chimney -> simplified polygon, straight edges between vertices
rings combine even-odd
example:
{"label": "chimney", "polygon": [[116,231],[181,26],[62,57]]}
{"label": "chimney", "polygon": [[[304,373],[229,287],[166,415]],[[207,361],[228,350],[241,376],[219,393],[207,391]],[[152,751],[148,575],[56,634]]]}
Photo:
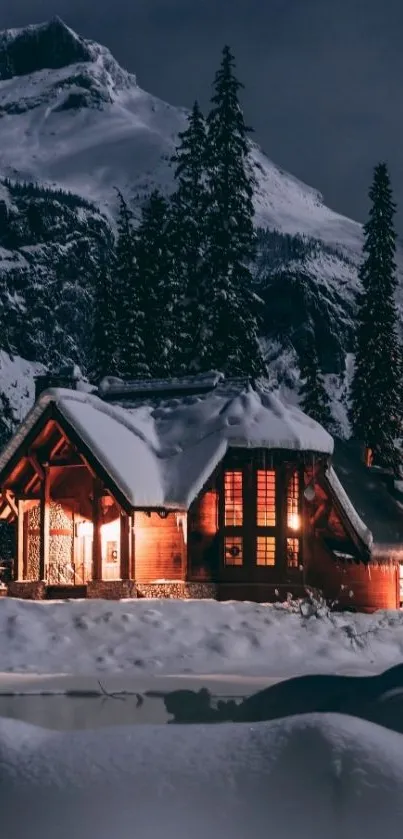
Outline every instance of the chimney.
{"label": "chimney", "polygon": [[56,371],[48,371],[42,374],[35,376],[35,401],[37,401],[42,392],[51,388],[60,388],[72,390],[78,390],[77,386],[83,377],[80,368],[74,364],[69,364]]}

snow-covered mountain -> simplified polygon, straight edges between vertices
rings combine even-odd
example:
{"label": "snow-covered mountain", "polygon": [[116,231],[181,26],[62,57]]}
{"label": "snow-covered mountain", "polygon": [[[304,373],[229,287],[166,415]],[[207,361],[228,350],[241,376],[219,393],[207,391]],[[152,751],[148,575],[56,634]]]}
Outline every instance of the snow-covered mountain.
{"label": "snow-covered mountain", "polygon": [[[135,77],[122,69],[105,47],[79,37],[56,17],[49,23],[20,30],[9,30],[0,34],[0,76],[11,75],[0,83],[0,164],[3,174],[38,180],[76,192],[106,210],[110,210],[115,185],[131,195],[137,203],[154,184],[169,190],[172,185],[172,170],[167,163],[174,150],[178,132],[184,128],[187,111],[163,102],[140,88]],[[253,157],[258,184],[255,199],[258,223],[290,234],[303,233],[355,253],[361,248],[361,225],[326,208],[320,193],[277,167],[253,143]]]}
{"label": "snow-covered mountain", "polygon": [[[46,283],[48,268],[56,253],[62,256],[67,248],[73,256],[69,271],[70,286],[79,260],[76,218],[83,248],[86,242],[90,257],[103,224],[103,239],[107,238],[106,226],[113,223],[117,186],[137,208],[155,186],[169,193],[173,185],[173,171],[169,161],[174,151],[178,132],[185,127],[187,110],[171,106],[141,89],[133,75],[123,70],[105,47],[77,35],[57,17],[46,24],[0,32],[0,177],[12,181],[0,183],[0,270],[23,264],[39,263],[42,284]],[[278,168],[255,143],[251,146],[256,179],[255,204],[257,226],[273,231],[262,236],[256,272],[260,291],[267,301],[268,356],[281,358],[282,367],[293,364],[294,337],[304,319],[314,322],[327,372],[343,373],[345,352],[350,348],[358,266],[362,244],[362,226],[326,207],[319,192]],[[37,223],[25,223],[30,196],[17,200],[14,182],[35,182],[55,192],[47,192],[48,217],[57,218],[41,227],[38,221],[44,197],[37,195],[29,212]],[[279,285],[292,280],[286,308],[281,311],[282,332],[277,329]],[[74,333],[70,355],[83,364],[80,341]],[[66,201],[55,193],[61,188],[77,196],[75,209],[70,199],[68,212]],[[12,236],[5,241],[2,217],[11,220]],[[30,316],[23,289],[19,288],[20,306]],[[59,320],[54,327],[70,332],[66,311],[62,327]],[[301,281],[308,289],[302,307],[299,292]],[[24,346],[14,343],[14,350],[27,356]],[[43,344],[40,358],[31,356],[32,361],[45,360]],[[276,317],[269,316],[275,302]],[[64,283],[64,269],[57,275]]]}

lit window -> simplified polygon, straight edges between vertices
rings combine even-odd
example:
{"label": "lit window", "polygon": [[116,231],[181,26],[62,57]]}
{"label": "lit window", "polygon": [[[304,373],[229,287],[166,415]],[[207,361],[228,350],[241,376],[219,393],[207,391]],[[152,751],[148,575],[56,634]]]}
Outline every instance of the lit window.
{"label": "lit window", "polygon": [[269,536],[270,537],[262,536],[264,537],[257,536],[257,566],[275,566],[275,537]]}
{"label": "lit window", "polygon": [[276,523],[275,496],[275,470],[257,470],[257,525],[264,527],[274,527]]}
{"label": "lit window", "polygon": [[243,508],[242,485],[242,471],[227,471],[224,479],[225,483],[224,487],[225,501],[225,526],[242,526],[243,522]]}
{"label": "lit window", "polygon": [[300,563],[299,564],[300,541],[298,538],[287,538],[287,563],[288,567],[298,568]]}
{"label": "lit window", "polygon": [[242,537],[232,536],[225,536],[225,548],[224,557],[226,566],[241,566],[243,563],[243,542]]}
{"label": "lit window", "polygon": [[298,531],[300,527],[299,500],[299,475],[297,471],[294,471],[288,483],[287,498],[287,524],[288,528],[294,531]]}

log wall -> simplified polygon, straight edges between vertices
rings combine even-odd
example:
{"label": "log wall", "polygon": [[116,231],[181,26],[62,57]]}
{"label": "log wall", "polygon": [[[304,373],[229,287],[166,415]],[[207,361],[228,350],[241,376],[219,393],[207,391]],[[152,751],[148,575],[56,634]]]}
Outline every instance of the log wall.
{"label": "log wall", "polygon": [[136,512],[134,517],[135,535],[135,578],[137,583],[145,583],[163,580],[184,580],[186,573],[186,545],[180,516],[175,513],[169,513],[166,518],[161,518],[158,513],[153,512],[149,515],[142,512]]}

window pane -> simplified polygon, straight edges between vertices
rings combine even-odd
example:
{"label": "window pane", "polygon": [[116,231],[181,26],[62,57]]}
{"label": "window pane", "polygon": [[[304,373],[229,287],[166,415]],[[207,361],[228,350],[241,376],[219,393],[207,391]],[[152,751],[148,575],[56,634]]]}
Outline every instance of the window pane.
{"label": "window pane", "polygon": [[287,525],[291,530],[298,531],[300,527],[299,500],[299,475],[297,471],[294,471],[288,483],[287,496]]}
{"label": "window pane", "polygon": [[300,540],[297,538],[287,538],[287,563],[288,567],[293,567],[298,568],[300,564],[299,553],[300,555]]}
{"label": "window pane", "polygon": [[263,536],[265,537],[257,537],[257,565],[264,566],[275,566],[275,537],[269,536],[270,537]]}
{"label": "window pane", "polygon": [[274,527],[276,523],[275,498],[275,470],[257,470],[257,526]]}
{"label": "window pane", "polygon": [[225,472],[224,481],[224,487],[225,501],[224,510],[225,526],[242,526],[243,522],[243,508],[242,485],[242,471]]}
{"label": "window pane", "polygon": [[226,536],[225,541],[224,560],[226,566],[241,566],[243,563],[243,542],[242,537],[232,536]]}

